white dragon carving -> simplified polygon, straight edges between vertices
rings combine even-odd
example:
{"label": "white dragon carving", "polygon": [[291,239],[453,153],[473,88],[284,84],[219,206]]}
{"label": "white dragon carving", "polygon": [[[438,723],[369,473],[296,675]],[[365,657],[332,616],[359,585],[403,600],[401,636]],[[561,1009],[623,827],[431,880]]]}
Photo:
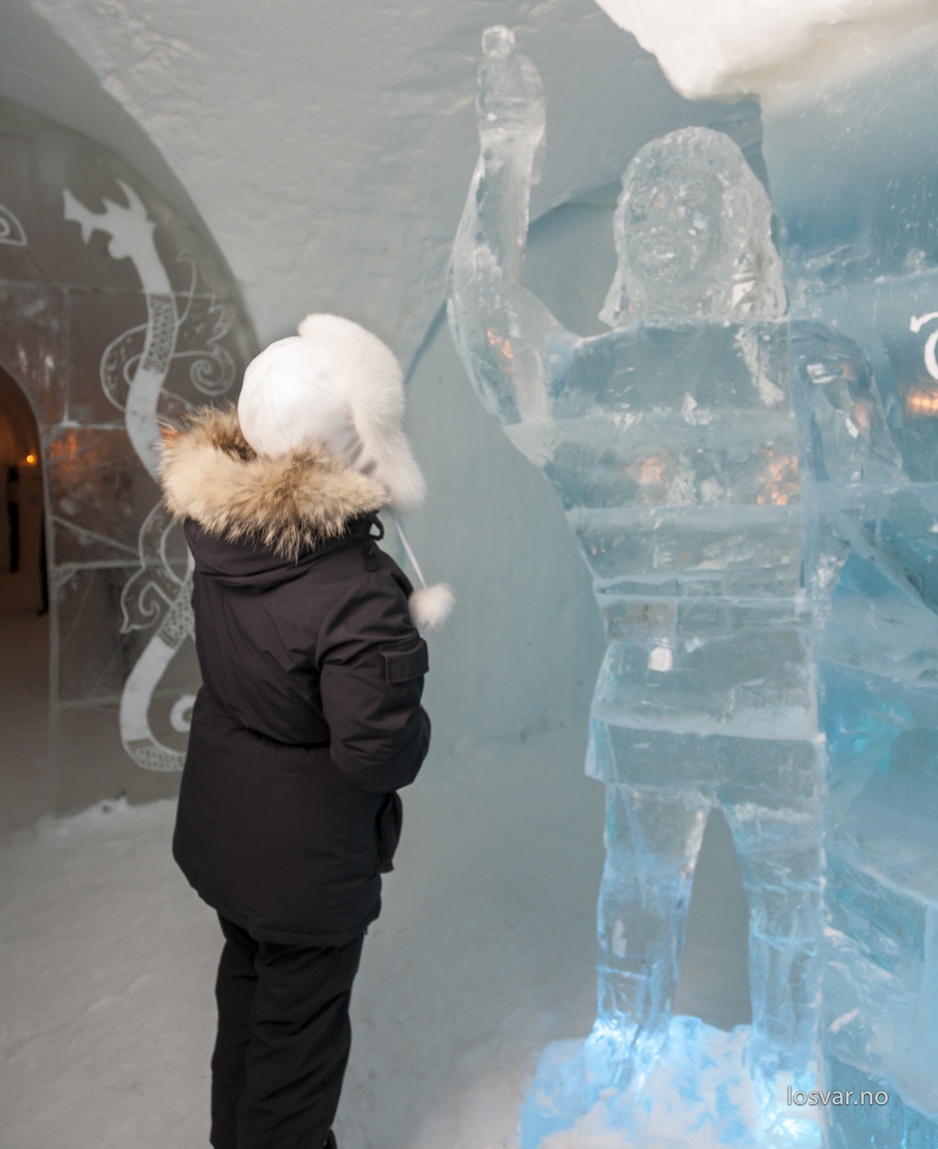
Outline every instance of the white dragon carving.
{"label": "white dragon carving", "polygon": [[[198,393],[214,398],[228,391],[235,379],[235,364],[219,341],[228,331],[224,308],[213,298],[197,294],[195,264],[190,290],[181,308],[153,238],[156,227],[139,196],[127,183],[117,180],[128,206],[104,199],[102,212],[89,211],[67,189],[64,193],[65,220],[79,224],[85,243],[96,230],[109,236],[108,253],[114,260],[131,259],[146,298],[147,322],[123,332],[106,347],[100,366],[101,385],[108,399],[124,413],[127,435],[144,468],[156,480],[160,416],[171,417],[188,409],[190,403],[164,389],[172,362],[184,357],[191,359],[188,376]],[[155,771],[181,770],[184,754],[161,742],[151,730],[149,712],[155,692],[186,638],[193,635],[191,556],[187,555],[185,571],[181,574],[169,560],[168,539],[174,524],[158,501],[146,517],[138,537],[140,567],[122,590],[123,632],[157,627],[125,681],[118,714],[123,747],[140,768]],[[193,696],[183,693],[171,708],[170,722],[177,732],[187,732]],[[182,331],[199,340],[197,351],[180,351],[178,347]]]}

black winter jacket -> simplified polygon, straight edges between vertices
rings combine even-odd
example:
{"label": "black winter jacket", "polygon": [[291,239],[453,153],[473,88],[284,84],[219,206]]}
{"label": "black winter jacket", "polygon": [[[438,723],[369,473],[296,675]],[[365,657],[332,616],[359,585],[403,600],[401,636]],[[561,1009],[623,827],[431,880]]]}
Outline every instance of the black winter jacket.
{"label": "black winter jacket", "polygon": [[430,724],[420,704],[428,653],[408,614],[409,581],[370,536],[384,489],[314,450],[276,462],[257,458],[241,438],[234,412],[208,411],[166,445],[161,471],[168,508],[182,520],[195,563],[193,596],[197,649],[203,680],[194,708],[173,844],[176,862],[205,901],[259,939],[313,945],[342,945],[363,931],[380,910],[380,872],[389,869],[400,831],[401,805],[395,790],[413,781],[428,750]]}

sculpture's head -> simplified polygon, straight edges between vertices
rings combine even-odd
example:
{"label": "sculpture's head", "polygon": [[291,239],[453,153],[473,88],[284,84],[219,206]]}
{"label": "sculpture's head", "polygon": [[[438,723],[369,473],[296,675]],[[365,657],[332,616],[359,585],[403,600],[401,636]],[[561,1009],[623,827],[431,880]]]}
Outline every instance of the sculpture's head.
{"label": "sculpture's head", "polygon": [[626,170],[615,216],[615,231],[618,266],[600,317],[613,328],[639,321],[668,323],[702,319],[737,320],[780,317],[785,309],[780,262],[771,238],[771,205],[766,193],[735,143],[723,134],[704,128],[687,128],[652,141],[638,152]]}

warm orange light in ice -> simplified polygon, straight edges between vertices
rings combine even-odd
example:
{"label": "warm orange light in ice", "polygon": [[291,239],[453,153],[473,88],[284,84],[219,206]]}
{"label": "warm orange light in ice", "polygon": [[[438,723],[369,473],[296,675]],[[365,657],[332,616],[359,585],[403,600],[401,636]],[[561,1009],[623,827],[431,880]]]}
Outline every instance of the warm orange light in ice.
{"label": "warm orange light in ice", "polygon": [[799,490],[797,457],[777,453],[770,446],[765,453],[765,462],[759,477],[760,481],[760,488],[754,500],[757,505],[770,505],[786,506],[797,500]]}
{"label": "warm orange light in ice", "polygon": [[33,453],[29,453],[26,457],[26,463],[31,466],[34,466],[37,462],[37,456]]}
{"label": "warm orange light in ice", "polygon": [[486,337],[488,342],[491,347],[501,353],[504,359],[509,360],[513,360],[514,356],[513,348],[509,339],[501,336],[491,328],[486,331]]}
{"label": "warm orange light in ice", "polygon": [[910,390],[906,396],[905,405],[907,413],[913,416],[933,416],[938,415],[938,388],[921,388]]}

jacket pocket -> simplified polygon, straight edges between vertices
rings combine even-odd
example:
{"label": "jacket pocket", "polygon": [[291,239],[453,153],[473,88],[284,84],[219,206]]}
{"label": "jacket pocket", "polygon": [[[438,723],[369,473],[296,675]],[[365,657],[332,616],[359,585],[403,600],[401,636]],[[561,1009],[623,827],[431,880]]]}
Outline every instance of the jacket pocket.
{"label": "jacket pocket", "polygon": [[408,650],[382,650],[385,684],[385,713],[415,707],[419,704],[423,688],[423,679],[429,669],[428,649],[425,641],[421,638],[416,646]]}
{"label": "jacket pocket", "polygon": [[397,792],[391,791],[386,796],[377,814],[376,827],[378,858],[378,873],[385,873],[393,870],[393,858],[399,842],[402,825],[402,802]]}

